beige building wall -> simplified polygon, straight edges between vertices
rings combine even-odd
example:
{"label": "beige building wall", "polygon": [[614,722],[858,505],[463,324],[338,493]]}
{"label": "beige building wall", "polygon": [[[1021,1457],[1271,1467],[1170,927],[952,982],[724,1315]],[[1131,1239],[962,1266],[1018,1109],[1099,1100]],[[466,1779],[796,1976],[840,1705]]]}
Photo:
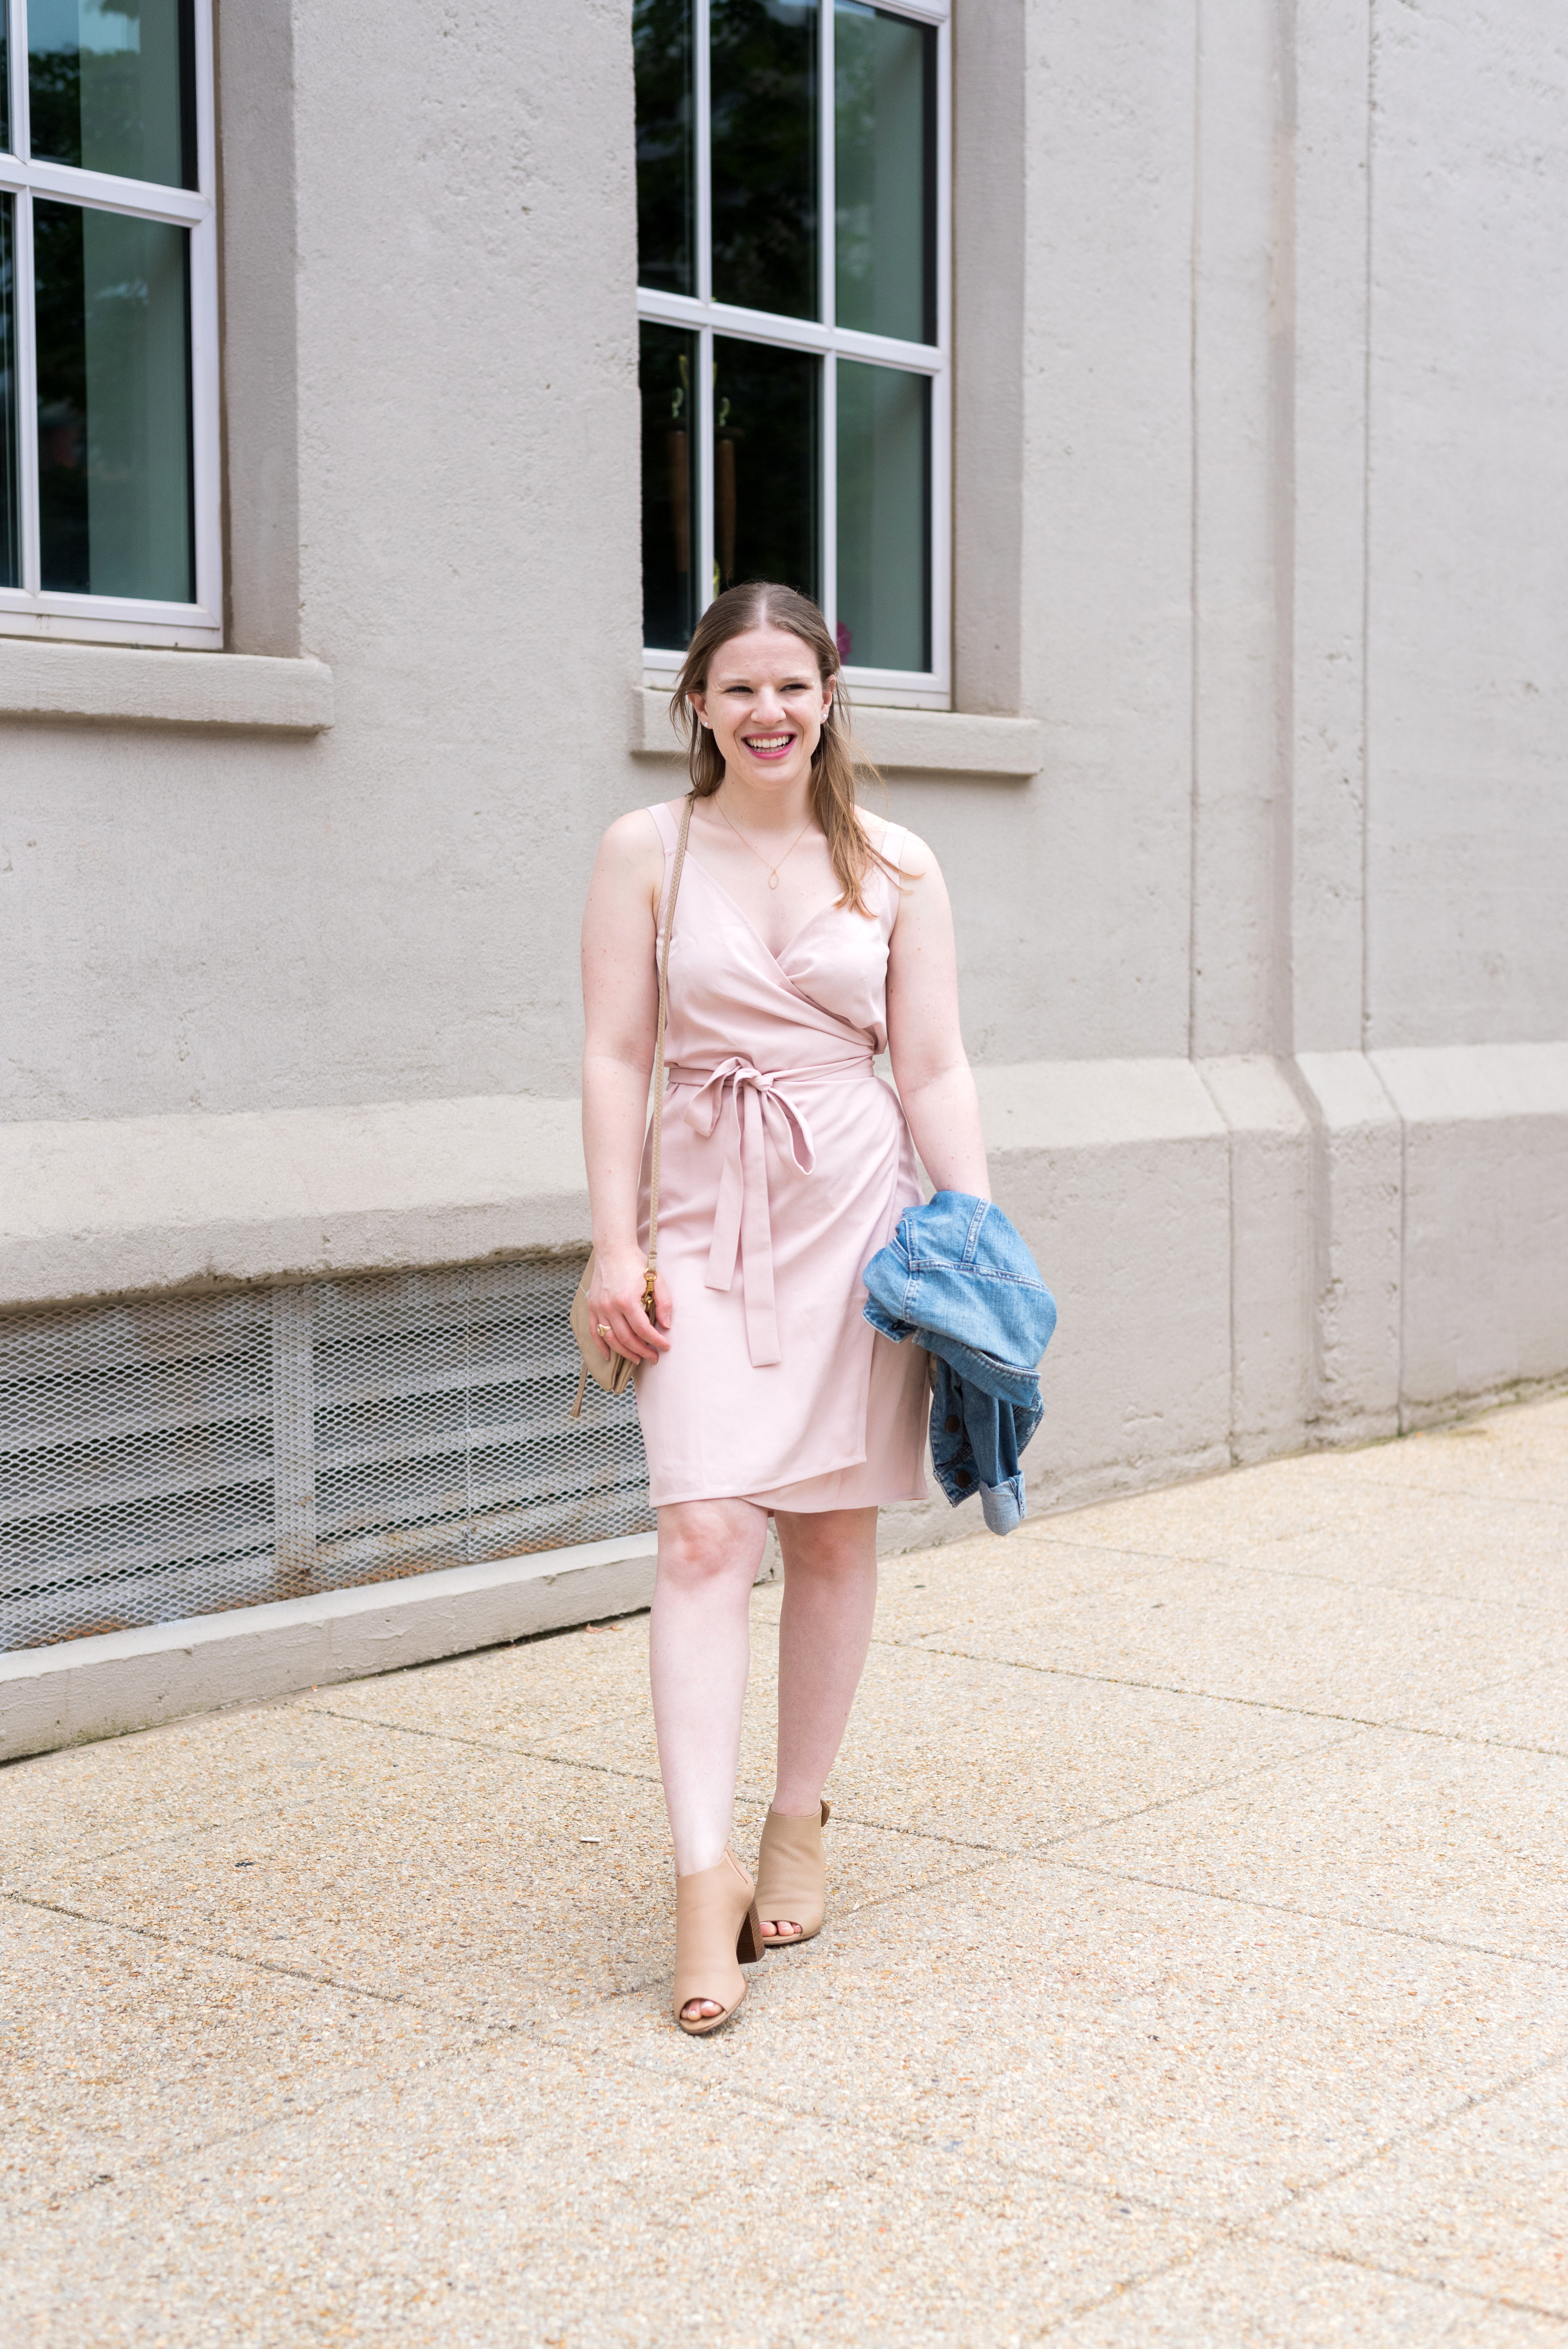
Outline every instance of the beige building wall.
{"label": "beige building wall", "polygon": [[[1004,1202],[1031,1240],[1062,1305],[1030,1486],[1048,1502],[1404,1425],[1568,1370],[1568,678],[1559,620],[1568,592],[1568,161],[1561,145],[1568,24],[1546,0],[1418,13],[1391,0],[955,0],[954,711],[861,713],[897,812],[937,847],[959,909],[965,1012]],[[630,0],[382,11],[373,32],[346,0],[220,0],[229,650],[151,653],[0,641],[0,1305],[578,1247],[588,1233],[575,1128],[577,912],[597,835],[616,812],[679,788],[660,713],[641,689]],[[935,1504],[890,1538],[968,1529]]]}

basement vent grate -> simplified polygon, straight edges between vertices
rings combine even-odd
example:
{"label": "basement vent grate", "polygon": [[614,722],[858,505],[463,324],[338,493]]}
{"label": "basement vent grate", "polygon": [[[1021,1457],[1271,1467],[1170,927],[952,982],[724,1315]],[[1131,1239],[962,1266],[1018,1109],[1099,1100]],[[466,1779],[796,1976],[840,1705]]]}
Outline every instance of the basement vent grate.
{"label": "basement vent grate", "polygon": [[0,1316],[0,1650],[12,1650],[645,1530],[653,1524],[634,1401],[589,1389],[582,1421],[568,1418],[580,1365],[566,1316],[582,1265],[552,1260],[362,1277],[238,1291]]}

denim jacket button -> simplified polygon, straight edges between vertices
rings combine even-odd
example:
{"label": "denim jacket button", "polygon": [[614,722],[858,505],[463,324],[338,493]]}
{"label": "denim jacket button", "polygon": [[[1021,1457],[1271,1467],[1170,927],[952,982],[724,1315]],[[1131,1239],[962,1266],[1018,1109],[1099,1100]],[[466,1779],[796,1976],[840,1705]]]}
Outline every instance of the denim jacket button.
{"label": "denim jacket button", "polygon": [[944,1430],[950,1434],[957,1434],[961,1430],[963,1423],[959,1415],[951,1414],[944,1420]]}
{"label": "denim jacket button", "polygon": [[969,1471],[960,1468],[954,1471],[955,1480],[960,1485],[966,1486],[973,1481]]}

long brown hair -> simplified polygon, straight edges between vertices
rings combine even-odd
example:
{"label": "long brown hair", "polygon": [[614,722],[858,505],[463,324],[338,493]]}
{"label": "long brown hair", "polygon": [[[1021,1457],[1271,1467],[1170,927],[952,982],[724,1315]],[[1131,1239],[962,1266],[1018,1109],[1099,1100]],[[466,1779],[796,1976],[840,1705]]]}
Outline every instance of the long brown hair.
{"label": "long brown hair", "polygon": [[[809,648],[824,687],[839,676],[838,649],[819,606],[796,590],[768,582],[748,582],[729,588],[714,600],[697,622],[670,703],[672,720],[686,732],[692,793],[700,800],[715,793],[724,779],[725,763],[712,733],[699,723],[687,697],[706,690],[710,662],[723,645],[740,635],[769,625],[795,636]],[[898,879],[900,871],[872,844],[854,798],[857,767],[881,780],[852,742],[847,698],[840,685],[830,704],[811,761],[810,805],[843,891],[838,904],[865,915],[864,882],[873,864]]]}

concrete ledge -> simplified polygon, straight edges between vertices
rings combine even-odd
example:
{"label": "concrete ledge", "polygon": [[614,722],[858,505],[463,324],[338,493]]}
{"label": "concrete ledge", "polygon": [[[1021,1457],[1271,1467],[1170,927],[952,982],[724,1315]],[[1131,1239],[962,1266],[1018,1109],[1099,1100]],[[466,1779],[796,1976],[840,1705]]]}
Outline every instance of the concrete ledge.
{"label": "concrete ledge", "polygon": [[0,1762],[142,1729],[198,1712],[356,1679],[645,1607],[652,1597],[656,1537],[651,1533],[105,1635],[0,1656]]}
{"label": "concrete ledge", "polygon": [[0,1306],[11,1307],[103,1296],[477,1260],[498,1253],[586,1247],[590,1222],[576,1101],[482,1096],[429,1102],[0,1126]]}
{"label": "concrete ledge", "polygon": [[[853,712],[854,739],[869,759],[882,769],[906,773],[970,774],[1025,779],[1037,773],[1044,762],[1044,728],[1034,719],[855,705]],[[685,759],[685,746],[670,723],[667,693],[644,687],[635,692],[631,748],[637,756]]]}
{"label": "concrete ledge", "polygon": [[318,660],[78,644],[0,637],[0,719],[59,719],[315,732],[334,724],[334,682],[332,669]]}

